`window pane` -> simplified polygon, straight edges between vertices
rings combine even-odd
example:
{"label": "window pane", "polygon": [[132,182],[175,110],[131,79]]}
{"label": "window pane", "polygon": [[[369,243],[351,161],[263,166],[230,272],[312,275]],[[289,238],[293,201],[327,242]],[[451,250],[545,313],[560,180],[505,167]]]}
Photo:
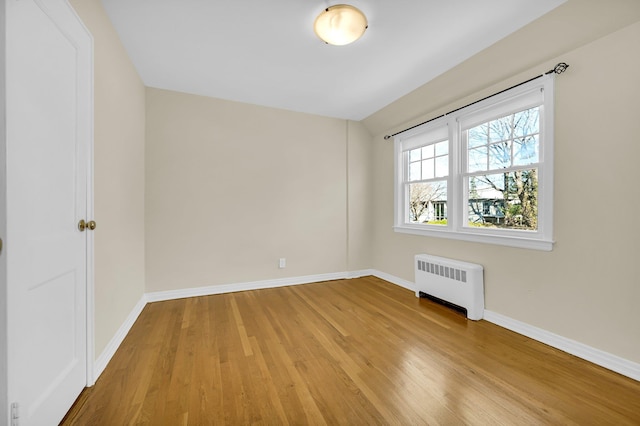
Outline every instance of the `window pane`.
{"label": "window pane", "polygon": [[489,150],[489,170],[511,167],[511,141],[505,141],[499,143],[490,145]]}
{"label": "window pane", "polygon": [[471,172],[487,170],[487,147],[481,147],[475,149],[469,150],[468,161],[468,171]]}
{"label": "window pane", "polygon": [[444,155],[448,154],[448,141],[444,141],[435,144],[435,155]]}
{"label": "window pane", "polygon": [[444,177],[448,175],[448,155],[440,157],[437,157],[435,161],[435,171],[436,177]]}
{"label": "window pane", "polygon": [[430,179],[434,178],[434,162],[433,158],[430,159],[422,161],[422,179]]}
{"label": "window pane", "polygon": [[512,135],[512,121],[513,115],[508,116],[504,117],[494,120],[489,123],[489,130],[490,142],[496,142],[511,139]]}
{"label": "window pane", "polygon": [[420,156],[421,150],[419,147],[418,149],[414,149],[409,151],[409,161],[411,162],[420,160],[421,158]]}
{"label": "window pane", "polygon": [[468,226],[528,230],[537,230],[538,214],[538,174],[537,169],[532,169],[507,173],[470,177],[468,183],[469,191],[467,195],[468,215]]}
{"label": "window pane", "polygon": [[419,162],[409,163],[409,181],[412,181],[421,180],[421,163]]}
{"label": "window pane", "polygon": [[432,144],[430,145],[428,145],[422,148],[422,157],[423,159],[430,158],[434,157],[434,145]]}
{"label": "window pane", "polygon": [[530,136],[520,139],[514,140],[514,165],[525,165],[539,162],[539,144],[538,135]]}
{"label": "window pane", "polygon": [[486,145],[488,140],[488,123],[483,124],[475,127],[468,130],[468,147],[471,148],[477,147],[482,145]]}
{"label": "window pane", "polygon": [[539,133],[539,107],[536,107],[523,111],[514,114],[514,137],[521,137],[535,134]]}
{"label": "window pane", "polygon": [[447,185],[446,181],[437,181],[439,182],[409,184],[409,218],[411,223],[442,225],[446,225],[447,221],[446,211],[447,213]]}

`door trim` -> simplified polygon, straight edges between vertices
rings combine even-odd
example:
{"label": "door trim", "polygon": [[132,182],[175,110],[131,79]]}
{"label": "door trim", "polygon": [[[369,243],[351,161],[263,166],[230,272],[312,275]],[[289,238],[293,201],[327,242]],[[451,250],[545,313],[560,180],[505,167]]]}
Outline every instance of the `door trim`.
{"label": "door trim", "polygon": [[[85,108],[89,111],[87,127],[87,138],[89,142],[87,148],[87,174],[86,221],[95,220],[94,199],[94,95],[94,39],[91,33],[68,0],[64,0],[64,3],[88,37],[89,41],[88,68],[90,72],[88,79],[88,87],[89,95]],[[85,234],[87,238],[86,255],[86,379],[86,387],[94,386],[97,377],[94,370],[95,360],[95,310],[94,237],[94,231],[89,231]]]}

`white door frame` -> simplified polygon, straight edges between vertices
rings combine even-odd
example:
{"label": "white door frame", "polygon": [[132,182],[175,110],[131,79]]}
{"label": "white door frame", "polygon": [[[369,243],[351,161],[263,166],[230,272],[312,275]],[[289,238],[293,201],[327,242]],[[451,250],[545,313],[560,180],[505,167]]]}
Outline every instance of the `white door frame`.
{"label": "white door frame", "polygon": [[6,169],[6,138],[7,132],[5,120],[6,114],[6,26],[6,6],[3,1],[0,10],[0,52],[0,167],[0,181],[5,182],[0,187],[0,238],[4,244],[0,252],[0,424],[10,421],[10,412],[8,394],[8,327],[7,311],[8,307],[7,294],[7,269],[6,248],[5,248],[7,232],[6,223],[7,212],[6,187],[7,178]]}
{"label": "white door frame", "polygon": [[[94,385],[96,380],[94,368],[95,360],[95,303],[94,294],[95,294],[94,283],[95,278],[94,271],[94,232],[89,231],[87,235],[86,296],[86,315],[87,335],[86,342],[87,346],[86,373],[86,386],[90,387]],[[90,110],[88,128],[90,132],[89,141],[89,145],[87,148],[87,181],[86,214],[87,220],[95,220],[94,203],[94,62],[94,37],[69,2],[69,0],[65,0],[66,5],[76,17],[80,25],[88,35],[90,39],[90,74],[89,78],[90,88],[89,105],[85,106]]]}
{"label": "white door frame", "polygon": [[[94,297],[95,291],[94,286],[95,282],[94,267],[94,232],[92,231],[87,233],[86,296],[87,336],[86,340],[87,348],[87,357],[86,361],[87,373],[87,387],[93,386],[96,380],[94,368],[95,360],[95,301]],[[87,173],[87,217],[95,221],[94,202],[94,130],[93,107],[94,103],[93,60],[93,38],[88,30],[87,31],[91,37],[92,52],[91,69],[91,86],[90,107],[92,112],[89,127],[91,131],[91,138],[89,139]]]}

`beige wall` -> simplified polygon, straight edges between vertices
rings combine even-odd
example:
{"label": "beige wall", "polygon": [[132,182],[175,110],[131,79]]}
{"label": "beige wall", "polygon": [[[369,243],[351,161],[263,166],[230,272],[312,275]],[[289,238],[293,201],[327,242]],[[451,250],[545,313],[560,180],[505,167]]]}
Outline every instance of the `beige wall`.
{"label": "beige wall", "polygon": [[95,218],[98,226],[95,232],[95,356],[100,355],[144,293],[145,272],[144,267],[144,151],[145,129],[145,99],[144,86],[126,53],[99,0],[71,0],[72,5],[94,37],[94,83],[95,89],[94,176]]}
{"label": "beige wall", "polygon": [[347,260],[348,271],[356,271],[371,268],[372,243],[371,232],[373,225],[373,219],[371,214],[373,197],[373,187],[371,183],[372,175],[372,163],[371,136],[362,123],[349,121],[347,137],[348,148],[347,153],[347,162],[348,180],[347,184],[348,200],[347,211],[348,223]]}
{"label": "beige wall", "polygon": [[547,71],[546,64],[555,65],[555,58],[640,20],[640,0],[568,0],[562,5],[445,73],[366,118],[363,123],[373,136],[383,132],[392,133],[450,110],[451,105],[458,107],[476,99],[479,91],[485,96],[531,77],[531,69],[541,72]]}
{"label": "beige wall", "polygon": [[[156,89],[147,88],[146,199],[146,288],[148,292],[227,284],[346,271],[347,217],[347,121]],[[286,269],[278,269],[278,258],[287,258]],[[354,126],[355,132],[363,132],[360,127]]]}
{"label": "beige wall", "polygon": [[[640,57],[637,53],[640,40],[640,22],[522,71],[508,80],[495,84],[496,69],[517,69],[528,62],[518,43],[519,36],[505,40],[365,120],[367,127],[377,132],[373,140],[374,194],[373,264],[376,269],[413,281],[412,256],[422,252],[479,263],[485,266],[486,309],[490,310],[633,361],[640,362],[640,308],[640,276],[635,268],[640,256],[640,232],[636,226],[640,209],[636,173],[640,156],[640,83]],[[555,245],[552,252],[544,252],[393,233],[393,142],[383,140],[384,131],[421,120],[411,119],[421,114],[423,120],[552,68],[559,60],[570,63],[570,69],[556,80],[555,179]],[[488,90],[457,99],[483,83]],[[383,129],[379,123],[385,123],[389,129]]]}

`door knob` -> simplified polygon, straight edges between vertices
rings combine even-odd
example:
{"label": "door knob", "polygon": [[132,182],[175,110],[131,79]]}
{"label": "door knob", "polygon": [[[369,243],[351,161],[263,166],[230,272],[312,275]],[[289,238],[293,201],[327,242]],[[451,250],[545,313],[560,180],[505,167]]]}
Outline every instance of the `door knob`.
{"label": "door knob", "polygon": [[97,225],[96,222],[92,220],[87,222],[83,219],[81,219],[78,224],[78,229],[82,232],[86,230],[87,229],[92,230],[96,229]]}

